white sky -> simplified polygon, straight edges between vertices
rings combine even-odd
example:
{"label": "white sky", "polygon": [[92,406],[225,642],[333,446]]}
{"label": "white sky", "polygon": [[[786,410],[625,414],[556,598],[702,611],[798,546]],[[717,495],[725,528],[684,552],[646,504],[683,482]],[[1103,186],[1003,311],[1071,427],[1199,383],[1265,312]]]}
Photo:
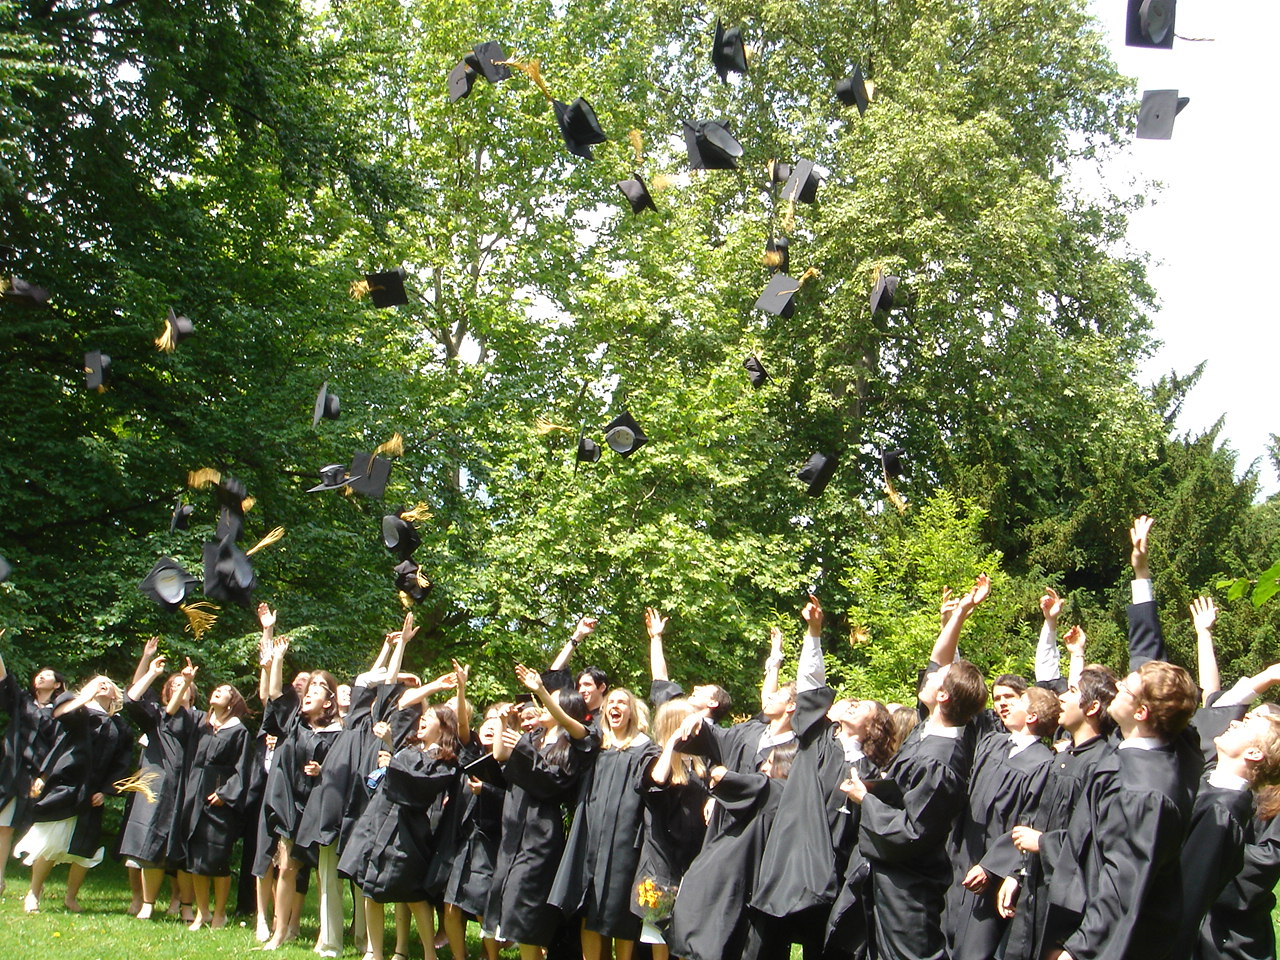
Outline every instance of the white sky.
{"label": "white sky", "polygon": [[1171,141],[1135,140],[1131,154],[1108,167],[1108,181],[1118,185],[1138,174],[1164,183],[1153,204],[1131,219],[1130,241],[1154,256],[1150,275],[1162,306],[1154,317],[1155,335],[1164,344],[1142,370],[1146,382],[1172,369],[1185,374],[1203,359],[1208,361],[1203,377],[1186,402],[1178,424],[1182,432],[1203,430],[1225,414],[1223,438],[1237,453],[1237,475],[1257,459],[1263,495],[1280,491],[1280,482],[1265,456],[1269,433],[1280,433],[1280,419],[1274,415],[1280,395],[1280,378],[1273,380],[1277,357],[1271,279],[1280,273],[1276,144],[1280,137],[1280,117],[1268,107],[1275,83],[1268,65],[1279,56],[1280,5],[1266,0],[1182,0],[1177,6],[1177,36],[1214,38],[1212,43],[1176,39],[1172,51],[1125,47],[1126,0],[1091,0],[1091,8],[1108,31],[1112,53],[1121,71],[1137,80],[1138,89],[1175,89],[1192,100],[1177,119]]}

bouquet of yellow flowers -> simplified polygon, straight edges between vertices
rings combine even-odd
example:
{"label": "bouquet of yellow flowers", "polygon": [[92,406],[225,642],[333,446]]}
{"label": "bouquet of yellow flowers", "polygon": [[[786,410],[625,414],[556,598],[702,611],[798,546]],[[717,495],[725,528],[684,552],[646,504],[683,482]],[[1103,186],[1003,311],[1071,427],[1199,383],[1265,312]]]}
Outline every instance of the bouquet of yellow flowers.
{"label": "bouquet of yellow flowers", "polygon": [[661,884],[650,876],[644,878],[637,883],[635,890],[635,902],[643,911],[643,919],[649,924],[655,926],[669,918],[672,912],[678,890],[678,884]]}

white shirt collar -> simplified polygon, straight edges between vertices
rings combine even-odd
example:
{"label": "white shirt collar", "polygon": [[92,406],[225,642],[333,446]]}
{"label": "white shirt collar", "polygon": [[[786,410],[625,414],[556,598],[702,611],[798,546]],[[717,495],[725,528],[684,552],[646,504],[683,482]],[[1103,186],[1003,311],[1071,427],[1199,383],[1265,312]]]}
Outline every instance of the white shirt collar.
{"label": "white shirt collar", "polygon": [[1011,747],[1008,757],[1012,757],[1017,755],[1039,740],[1040,739],[1037,735],[1030,733],[1009,733],[1009,740]]}
{"label": "white shirt collar", "polygon": [[1148,737],[1129,737],[1120,742],[1118,749],[1129,749],[1154,750],[1162,748],[1166,743],[1160,738]]}
{"label": "white shirt collar", "polygon": [[936,736],[951,739],[959,739],[962,728],[958,727],[947,726],[931,717],[922,724],[921,739],[930,736]]}
{"label": "white shirt collar", "polygon": [[795,734],[794,730],[787,730],[774,736],[766,727],[760,738],[758,745],[758,751],[762,751],[781,744],[787,743],[795,739]]}
{"label": "white shirt collar", "polygon": [[851,763],[855,762],[863,758],[866,755],[861,746],[860,740],[856,737],[852,737],[842,741],[844,752],[844,758],[846,762]]}
{"label": "white shirt collar", "polygon": [[1239,791],[1243,791],[1249,789],[1249,782],[1243,778],[1232,775],[1215,768],[1206,779],[1209,785],[1218,788]]}

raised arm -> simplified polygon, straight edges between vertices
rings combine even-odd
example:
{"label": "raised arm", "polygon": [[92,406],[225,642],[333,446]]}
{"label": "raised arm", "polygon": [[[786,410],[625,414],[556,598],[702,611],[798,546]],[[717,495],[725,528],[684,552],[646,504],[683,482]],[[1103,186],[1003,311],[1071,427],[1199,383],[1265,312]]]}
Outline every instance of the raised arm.
{"label": "raised arm", "polygon": [[816,596],[810,593],[806,606],[802,609],[801,614],[807,625],[806,632],[802,644],[797,666],[796,692],[799,693],[825,686],[826,682],[821,637],[824,620],[824,612]]}
{"label": "raised arm", "polygon": [[518,678],[523,685],[536,695],[553,718],[569,735],[572,739],[581,740],[587,736],[589,730],[582,723],[568,715],[563,709],[554,695],[546,690],[540,674],[521,664],[516,664],[515,670]]}
{"label": "raised arm", "polygon": [[1130,670],[1137,669],[1141,664],[1150,660],[1167,661],[1167,653],[1155,604],[1149,558],[1150,532],[1154,523],[1151,517],[1143,515],[1136,518],[1130,530],[1131,550],[1130,560],[1134,578],[1131,586],[1132,602],[1127,609]]}
{"label": "raised arm", "polygon": [[99,695],[110,691],[109,682],[103,678],[99,678],[96,683],[87,684],[77,695],[74,699],[69,700],[54,708],[54,716],[59,717],[85,706]]}
{"label": "raised arm", "polygon": [[405,690],[397,703],[398,709],[404,710],[415,706],[427,700],[434,695],[445,691],[454,690],[457,686],[457,679],[453,672],[439,676],[430,682]]}
{"label": "raised arm", "polygon": [[645,623],[650,642],[651,679],[665,681],[670,680],[663,646],[663,634],[669,618],[663,617],[655,608],[647,607],[645,613]]}
{"label": "raised arm", "polygon": [[256,611],[262,630],[259,646],[259,663],[260,667],[258,693],[260,701],[265,704],[269,698],[269,673],[271,665],[274,645],[273,641],[276,618],[275,612],[264,602],[259,604]]}
{"label": "raised arm", "polygon": [[289,646],[288,638],[273,640],[271,659],[268,672],[267,695],[266,699],[270,701],[280,698],[283,693],[283,661]]}
{"label": "raised arm", "polygon": [[141,680],[146,674],[158,651],[159,640],[158,636],[150,636],[144,644],[144,649],[138,662],[131,680],[131,686]]}
{"label": "raised arm", "polygon": [[548,671],[555,671],[564,669],[577,646],[589,635],[593,632],[598,622],[598,618],[584,617],[578,623],[572,635],[562,648],[550,666]]}
{"label": "raised arm", "polygon": [[1035,680],[1039,682],[1059,680],[1061,676],[1057,636],[1057,624],[1064,602],[1052,588],[1046,588],[1045,593],[1040,599],[1039,604],[1042,612],[1043,620],[1035,655]]}
{"label": "raised arm", "polygon": [[973,587],[957,601],[953,612],[943,625],[930,656],[930,661],[941,666],[949,665],[955,660],[959,637],[964,623],[976,607],[986,600],[989,595],[991,586],[989,578],[985,573],[977,577]]}
{"label": "raised arm", "polygon": [[760,701],[763,710],[769,698],[776,693],[779,685],[778,678],[781,665],[783,661],[783,634],[780,628],[774,626],[770,632],[771,649],[765,664],[765,670],[761,688]]}
{"label": "raised arm", "polygon": [[387,682],[395,683],[398,677],[407,645],[417,633],[418,629],[414,624],[414,618],[411,609],[406,615],[398,638],[391,639],[392,644],[386,667]]}
{"label": "raised arm", "polygon": [[169,716],[175,715],[180,708],[187,690],[192,684],[198,668],[192,665],[191,660],[187,657],[185,666],[181,672],[181,680],[175,685],[169,701],[165,706],[166,712]]}
{"label": "raised arm", "polygon": [[456,681],[455,699],[457,706],[457,717],[458,739],[464,745],[470,742],[471,736],[470,723],[471,717],[466,698],[466,684],[469,677],[469,667],[454,659],[452,663],[453,669],[453,675]]}
{"label": "raised arm", "polygon": [[1087,635],[1081,626],[1075,625],[1064,635],[1063,642],[1069,654],[1068,685],[1077,685],[1085,665],[1085,654],[1087,646]]}
{"label": "raised arm", "polygon": [[1221,682],[1212,633],[1217,617],[1217,610],[1211,598],[1202,595],[1191,603],[1190,612],[1196,635],[1197,645],[1198,683],[1202,690],[1202,704],[1206,701],[1209,695],[1221,689]]}
{"label": "raised arm", "polygon": [[162,656],[156,656],[150,662],[148,667],[139,678],[135,679],[127,691],[126,695],[129,700],[137,701],[141,699],[156,679],[163,674],[166,668],[166,658]]}

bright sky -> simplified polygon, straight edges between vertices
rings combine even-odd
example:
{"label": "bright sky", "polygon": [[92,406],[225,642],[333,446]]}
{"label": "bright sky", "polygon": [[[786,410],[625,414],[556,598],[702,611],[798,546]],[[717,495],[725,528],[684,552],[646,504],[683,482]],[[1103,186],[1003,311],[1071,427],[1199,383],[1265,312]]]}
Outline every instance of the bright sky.
{"label": "bright sky", "polygon": [[[1275,379],[1277,334],[1270,282],[1280,271],[1280,246],[1276,232],[1280,216],[1280,195],[1276,187],[1278,118],[1265,103],[1272,96],[1274,80],[1269,67],[1280,31],[1280,5],[1266,0],[1182,0],[1178,5],[1173,50],[1125,47],[1126,0],[1091,0],[1091,9],[1107,28],[1114,59],[1123,73],[1136,78],[1138,89],[1176,89],[1192,101],[1177,118],[1171,141],[1135,140],[1131,154],[1108,169],[1108,180],[1115,185],[1143,175],[1165,184],[1154,204],[1131,218],[1130,239],[1135,247],[1152,253],[1151,278],[1162,306],[1155,318],[1155,335],[1164,345],[1143,368],[1145,382],[1171,370],[1186,373],[1202,360],[1208,361],[1203,377],[1186,402],[1178,424],[1181,432],[1201,431],[1225,414],[1223,438],[1237,454],[1237,475],[1257,459],[1264,496],[1280,491],[1280,481],[1265,455],[1270,433],[1280,434],[1280,417],[1274,416],[1280,396],[1280,378]],[[1213,42],[1188,42],[1189,37],[1213,38]]]}

